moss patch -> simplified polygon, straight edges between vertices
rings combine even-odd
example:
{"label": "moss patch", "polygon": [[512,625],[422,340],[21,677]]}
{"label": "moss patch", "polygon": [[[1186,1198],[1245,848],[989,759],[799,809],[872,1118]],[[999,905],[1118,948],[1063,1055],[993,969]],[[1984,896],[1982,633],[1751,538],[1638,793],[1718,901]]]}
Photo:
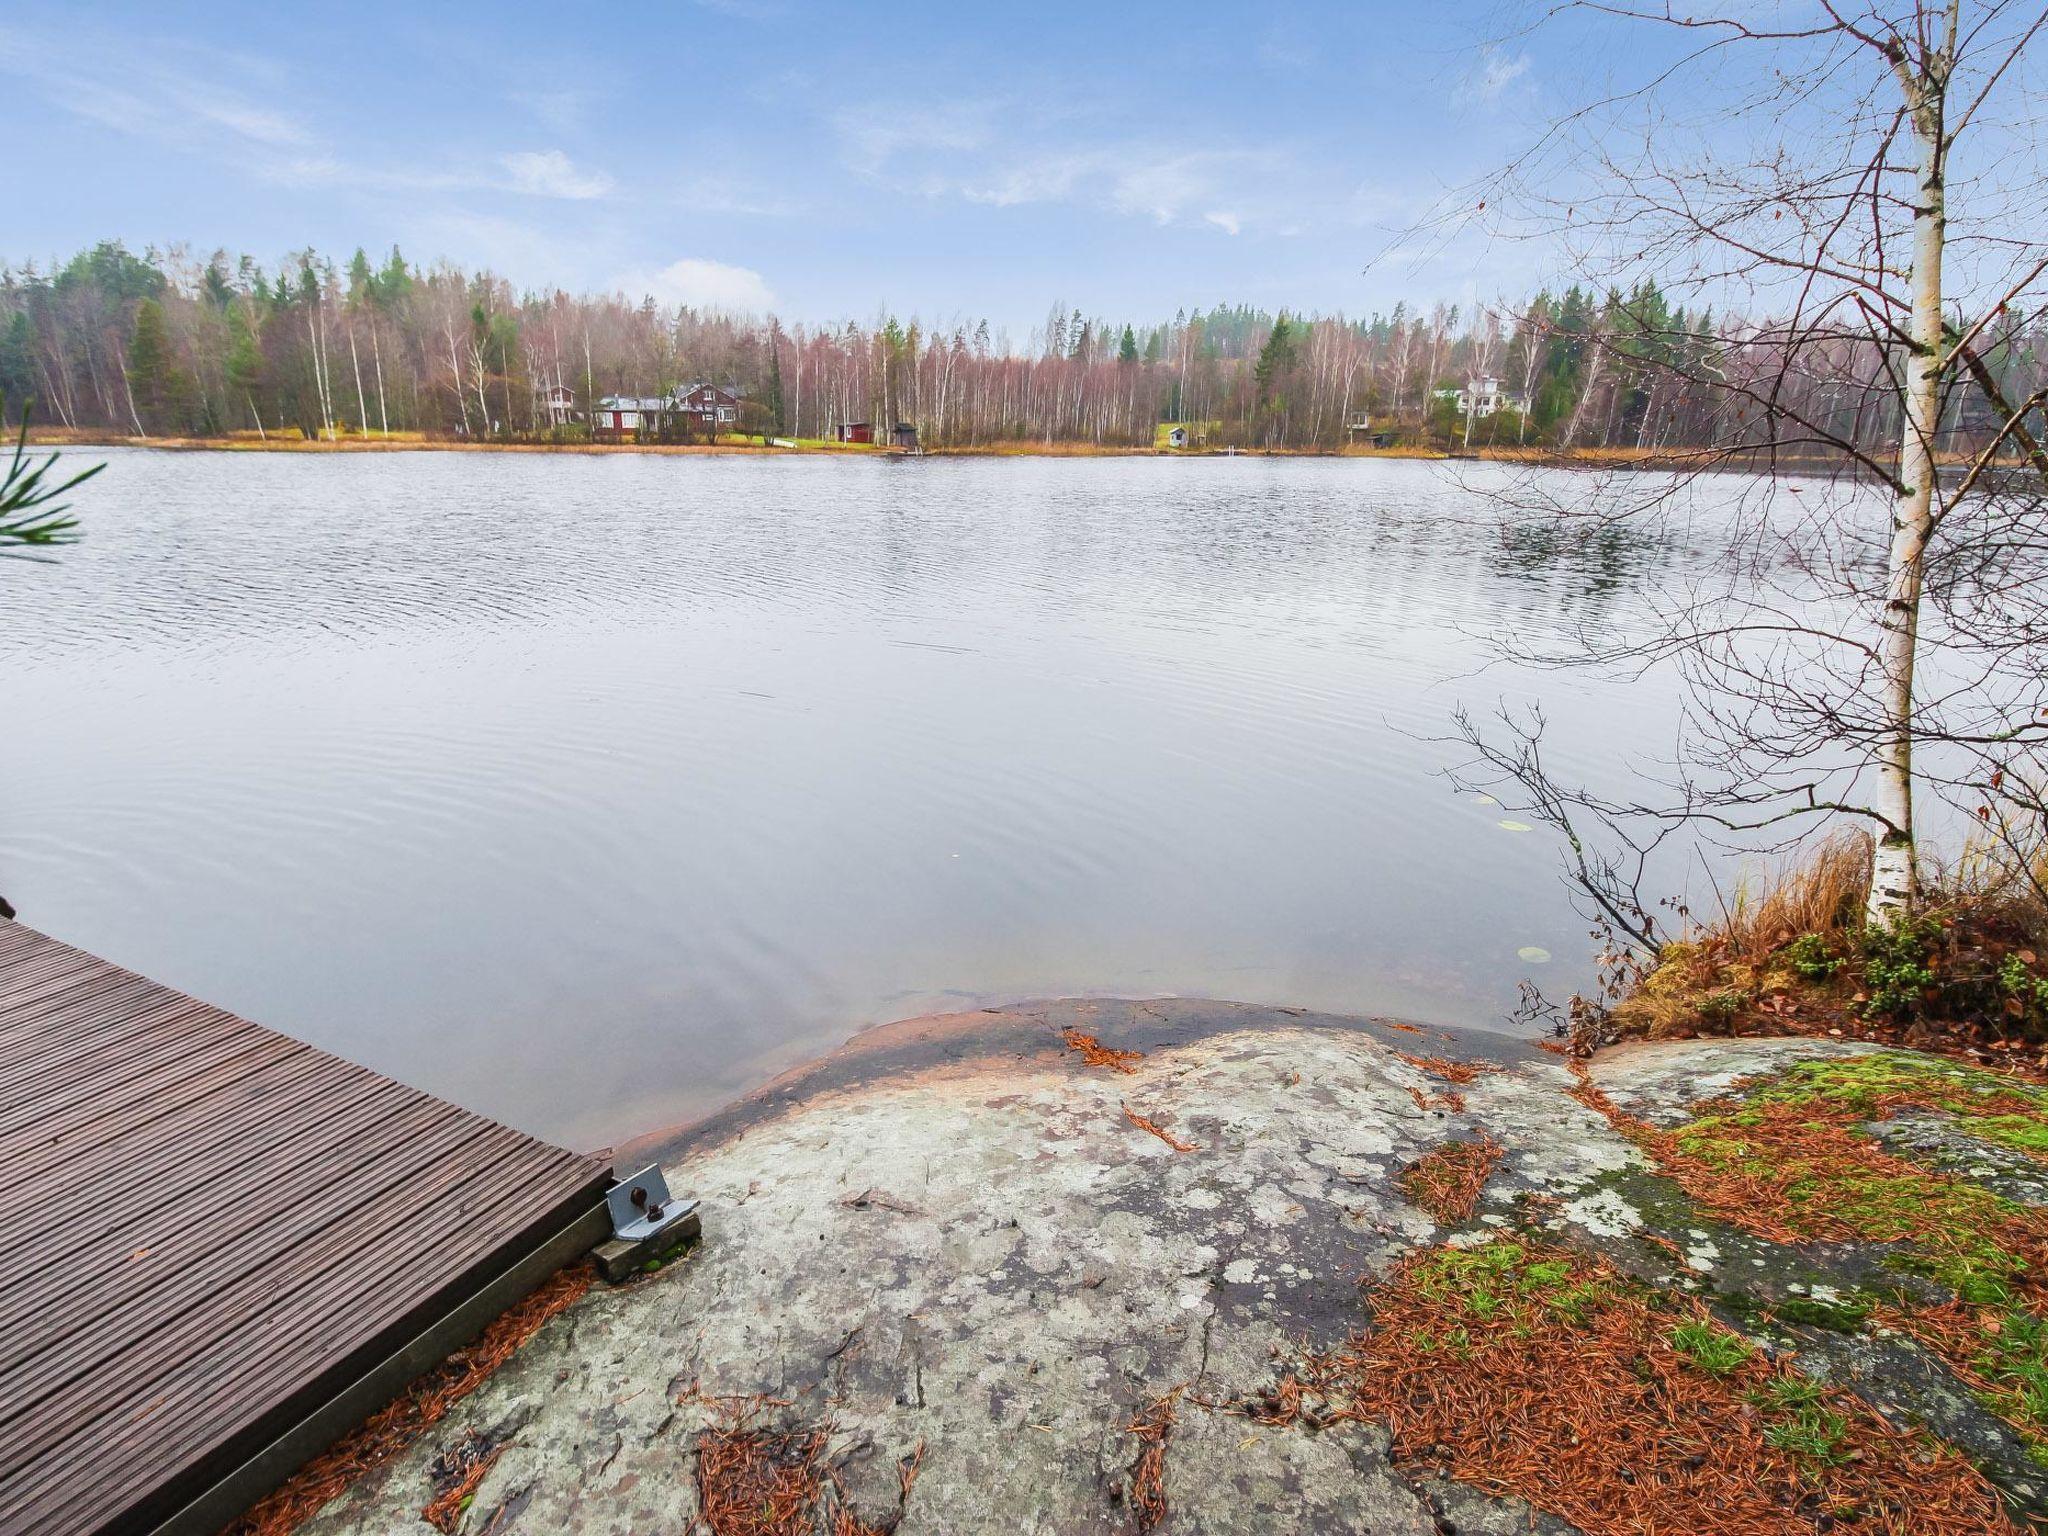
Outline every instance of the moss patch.
{"label": "moss patch", "polygon": [[1436,1248],[1413,1256],[1370,1293],[1371,1327],[1332,1352],[1312,1357],[1243,1409],[1264,1422],[1357,1420],[1388,1425],[1396,1460],[1527,1501],[1593,1536],[1657,1530],[1728,1531],[1753,1536],[1810,1536],[1816,1528],[1955,1536],[2017,1532],[1995,1489],[1963,1455],[1919,1432],[1895,1428],[1850,1393],[1802,1375],[1715,1320],[1701,1303],[1635,1283],[1601,1260],[1514,1234],[1463,1248]]}
{"label": "moss patch", "polygon": [[1883,1147],[1868,1128],[1906,1109],[1940,1113],[1975,1138],[2023,1151],[2029,1142],[2048,1143],[2048,1093],[1969,1066],[1890,1052],[1801,1063],[1745,1086],[1686,1124],[1665,1130],[1621,1114],[1585,1080],[1580,1097],[1605,1112],[1704,1213],[1776,1243],[1870,1245],[1899,1273],[1931,1281],[1953,1300],[1917,1307],[1903,1284],[1896,1302],[1792,1300],[1770,1304],[1780,1321],[1852,1329],[1876,1315],[1937,1353],[1990,1410],[2008,1421],[2037,1455],[2048,1454],[2048,1213]]}

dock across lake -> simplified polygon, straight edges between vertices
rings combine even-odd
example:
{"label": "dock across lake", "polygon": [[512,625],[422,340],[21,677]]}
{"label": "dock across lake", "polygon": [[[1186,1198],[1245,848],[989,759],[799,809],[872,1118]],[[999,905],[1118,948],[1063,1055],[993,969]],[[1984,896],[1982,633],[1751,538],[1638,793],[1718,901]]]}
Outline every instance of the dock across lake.
{"label": "dock across lake", "polygon": [[0,1532],[211,1534],[559,1266],[606,1235],[607,1163],[552,1146],[123,969],[17,923],[0,921]]}

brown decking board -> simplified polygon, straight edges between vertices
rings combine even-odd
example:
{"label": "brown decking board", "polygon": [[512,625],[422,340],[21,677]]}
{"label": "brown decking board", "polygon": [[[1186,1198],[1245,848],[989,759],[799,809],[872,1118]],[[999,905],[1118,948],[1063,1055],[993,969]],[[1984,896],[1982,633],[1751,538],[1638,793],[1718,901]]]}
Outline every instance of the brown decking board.
{"label": "brown decking board", "polygon": [[21,925],[0,920],[0,1532],[61,1536],[150,1531],[239,1470],[348,1391],[490,1286],[512,1284],[565,1229],[597,1217],[611,1170],[599,1160],[563,1151],[119,968]]}

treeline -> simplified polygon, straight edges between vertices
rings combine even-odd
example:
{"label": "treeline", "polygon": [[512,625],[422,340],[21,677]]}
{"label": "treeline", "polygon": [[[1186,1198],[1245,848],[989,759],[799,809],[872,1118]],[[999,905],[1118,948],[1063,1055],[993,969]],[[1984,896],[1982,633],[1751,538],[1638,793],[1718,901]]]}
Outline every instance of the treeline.
{"label": "treeline", "polygon": [[[1396,308],[1369,318],[1275,315],[1242,306],[1180,313],[1166,323],[1111,322],[1057,306],[1028,339],[993,333],[987,322],[934,325],[895,318],[814,326],[670,307],[622,296],[521,293],[492,274],[356,254],[340,266],[306,250],[267,270],[249,258],[131,251],[107,241],[51,270],[0,268],[0,385],[13,411],[32,398],[43,421],[143,436],[423,434],[447,438],[572,439],[584,429],[547,412],[548,386],[573,390],[579,411],[601,395],[657,395],[699,379],[738,387],[746,430],[818,439],[847,421],[913,422],[934,446],[1022,442],[1149,445],[1161,421],[1191,421],[1213,443],[1332,449],[1369,430],[1415,441],[1569,447],[1702,447],[1741,441],[1750,397],[1862,442],[1894,440],[1897,354],[1855,336],[1688,315],[1647,282],[1630,292],[1539,294],[1516,311]],[[1977,348],[2020,401],[2039,391],[2048,344],[2040,323],[2014,321]],[[1455,393],[1481,375],[1500,380],[1496,410],[1466,412]],[[1966,434],[1981,425],[1956,417],[1948,430]]]}

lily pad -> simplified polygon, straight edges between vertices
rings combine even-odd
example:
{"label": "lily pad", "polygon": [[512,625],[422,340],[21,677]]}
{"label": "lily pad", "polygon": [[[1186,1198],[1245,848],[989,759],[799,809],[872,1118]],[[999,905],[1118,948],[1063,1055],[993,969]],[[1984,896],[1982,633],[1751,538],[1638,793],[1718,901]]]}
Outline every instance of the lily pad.
{"label": "lily pad", "polygon": [[1549,963],[1552,957],[1548,950],[1540,946],[1527,945],[1518,949],[1517,955],[1520,960],[1533,964]]}
{"label": "lily pad", "polygon": [[1525,833],[1534,830],[1529,824],[1509,819],[1503,819],[1498,822],[1499,827],[1510,832]]}
{"label": "lily pad", "polygon": [[1487,793],[1475,793],[1472,797],[1475,802],[1482,805],[1496,805],[1501,802]]}

